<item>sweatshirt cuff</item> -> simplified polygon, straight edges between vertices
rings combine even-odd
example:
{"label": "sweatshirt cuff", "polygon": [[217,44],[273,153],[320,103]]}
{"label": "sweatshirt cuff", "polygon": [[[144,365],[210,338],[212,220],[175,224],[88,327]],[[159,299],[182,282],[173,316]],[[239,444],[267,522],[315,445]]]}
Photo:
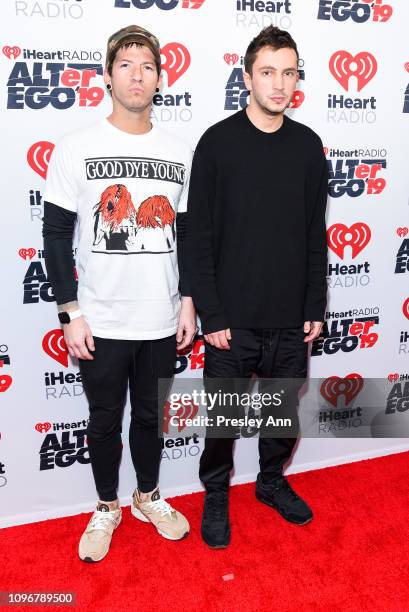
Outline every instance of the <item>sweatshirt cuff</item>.
{"label": "sweatshirt cuff", "polygon": [[307,301],[304,310],[304,321],[315,321],[324,322],[325,318],[326,296],[320,299],[316,299],[312,302]]}
{"label": "sweatshirt cuff", "polygon": [[228,328],[227,320],[224,313],[218,313],[207,316],[199,312],[199,314],[201,321],[203,334],[208,334],[224,330]]}

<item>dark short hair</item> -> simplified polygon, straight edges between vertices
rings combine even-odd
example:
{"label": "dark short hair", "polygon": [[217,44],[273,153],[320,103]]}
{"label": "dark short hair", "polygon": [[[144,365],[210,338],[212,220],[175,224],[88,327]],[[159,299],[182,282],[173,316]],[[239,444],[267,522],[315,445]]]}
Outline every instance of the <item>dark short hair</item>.
{"label": "dark short hair", "polygon": [[294,50],[296,54],[298,63],[299,57],[297,46],[291,35],[286,31],[271,25],[264,28],[250,43],[245,53],[244,62],[245,70],[248,74],[252,75],[252,68],[259,50],[265,47],[269,47],[275,50],[283,48],[289,48]]}
{"label": "dark short hair", "polygon": [[123,48],[128,48],[133,45],[140,46],[146,46],[153,54],[155,65],[158,76],[161,74],[161,57],[159,45],[159,41],[155,42],[157,39],[150,35],[153,40],[150,37],[133,32],[121,37],[118,41],[113,41],[110,45],[110,42],[114,35],[109,39],[106,60],[106,68],[109,75],[112,75],[112,67],[118,51]]}

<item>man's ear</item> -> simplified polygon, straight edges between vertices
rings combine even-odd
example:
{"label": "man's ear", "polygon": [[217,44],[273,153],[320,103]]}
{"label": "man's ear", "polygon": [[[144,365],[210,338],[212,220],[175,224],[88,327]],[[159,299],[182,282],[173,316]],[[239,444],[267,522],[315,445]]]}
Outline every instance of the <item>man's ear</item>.
{"label": "man's ear", "polygon": [[158,78],[157,87],[157,89],[161,90],[163,86],[163,73],[161,72]]}
{"label": "man's ear", "polygon": [[243,70],[243,77],[246,87],[246,88],[248,91],[252,91],[252,79],[250,74]]}
{"label": "man's ear", "polygon": [[111,77],[108,72],[106,68],[104,70],[103,77],[105,85],[109,84],[111,81]]}

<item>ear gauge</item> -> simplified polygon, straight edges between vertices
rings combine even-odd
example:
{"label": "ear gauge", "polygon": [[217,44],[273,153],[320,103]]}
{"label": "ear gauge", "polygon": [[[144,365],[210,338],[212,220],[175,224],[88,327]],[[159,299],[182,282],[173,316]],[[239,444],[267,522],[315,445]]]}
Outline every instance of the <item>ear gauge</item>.
{"label": "ear gauge", "polygon": [[160,89],[158,88],[156,88],[156,93],[159,93]]}
{"label": "ear gauge", "polygon": [[109,82],[106,86],[109,91],[113,88],[112,87],[110,83]]}

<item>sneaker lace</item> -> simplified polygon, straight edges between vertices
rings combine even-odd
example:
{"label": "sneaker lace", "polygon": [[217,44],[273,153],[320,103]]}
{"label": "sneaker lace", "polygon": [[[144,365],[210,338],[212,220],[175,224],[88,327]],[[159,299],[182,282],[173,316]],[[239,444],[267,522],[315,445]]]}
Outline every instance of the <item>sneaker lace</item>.
{"label": "sneaker lace", "polygon": [[90,525],[90,530],[104,530],[108,527],[109,521],[116,525],[116,520],[113,512],[109,512],[95,511],[92,517]]}
{"label": "sneaker lace", "polygon": [[278,486],[278,487],[289,501],[293,501],[298,500],[298,496],[292,488],[286,479],[283,479]]}
{"label": "sneaker lace", "polygon": [[169,515],[170,516],[173,510],[171,506],[165,499],[161,498],[160,499],[153,501],[149,502],[149,506],[151,507],[153,511],[158,512],[163,516]]}
{"label": "sneaker lace", "polygon": [[212,498],[209,507],[209,513],[215,520],[219,520],[224,518],[226,511],[226,506],[227,496],[223,495],[217,495]]}

